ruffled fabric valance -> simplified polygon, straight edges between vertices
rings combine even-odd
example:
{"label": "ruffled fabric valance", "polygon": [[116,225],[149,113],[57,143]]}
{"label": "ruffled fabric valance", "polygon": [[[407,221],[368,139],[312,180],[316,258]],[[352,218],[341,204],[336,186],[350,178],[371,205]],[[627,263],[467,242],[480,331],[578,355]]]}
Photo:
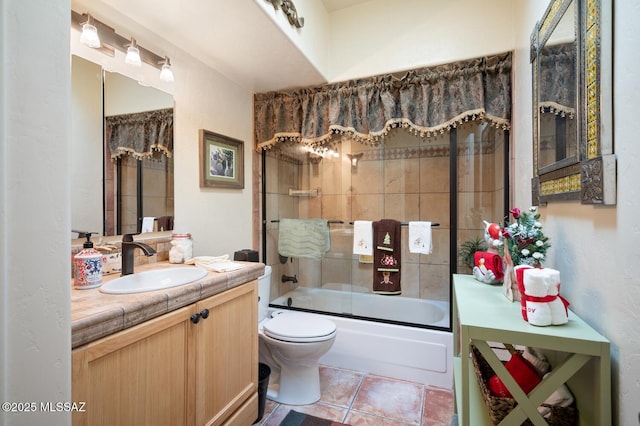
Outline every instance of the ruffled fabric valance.
{"label": "ruffled fabric valance", "polygon": [[551,113],[572,119],[576,117],[577,89],[577,74],[576,57],[577,51],[576,42],[544,46],[539,55],[539,107],[541,113]]}
{"label": "ruffled fabric valance", "polygon": [[173,108],[164,109],[105,117],[107,140],[112,160],[125,155],[130,155],[137,159],[148,158],[159,152],[171,159],[173,150]]}
{"label": "ruffled fabric valance", "polygon": [[335,134],[345,134],[363,143],[376,144],[393,128],[404,127],[424,138],[443,133],[461,123],[472,120],[484,120],[506,129],[510,128],[511,108],[511,53],[497,55],[413,70],[399,78],[392,75],[385,75],[287,92],[272,92],[254,95],[254,121],[256,146],[258,150],[270,148],[280,142],[292,141],[311,146],[320,146]]}

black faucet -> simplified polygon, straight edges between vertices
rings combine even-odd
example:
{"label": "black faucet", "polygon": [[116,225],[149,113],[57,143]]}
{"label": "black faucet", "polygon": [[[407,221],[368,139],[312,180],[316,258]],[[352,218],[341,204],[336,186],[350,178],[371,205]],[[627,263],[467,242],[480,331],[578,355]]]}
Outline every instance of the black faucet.
{"label": "black faucet", "polygon": [[134,241],[132,236],[138,234],[124,234],[122,241],[122,269],[121,274],[122,276],[132,274],[134,271],[134,258],[133,254],[136,248],[140,248],[146,256],[152,256],[157,252],[151,247],[143,243]]}
{"label": "black faucet", "polygon": [[288,276],[283,274],[281,279],[283,284],[289,281],[290,281],[294,283],[298,283],[297,277],[296,275],[292,276]]}

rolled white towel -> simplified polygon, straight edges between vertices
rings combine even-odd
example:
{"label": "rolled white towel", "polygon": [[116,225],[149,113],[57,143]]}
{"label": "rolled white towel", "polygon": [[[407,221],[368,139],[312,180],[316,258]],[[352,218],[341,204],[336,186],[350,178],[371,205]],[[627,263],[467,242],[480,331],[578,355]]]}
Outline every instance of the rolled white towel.
{"label": "rolled white towel", "polygon": [[568,318],[566,308],[564,304],[558,296],[556,299],[549,303],[550,312],[551,316],[551,321],[552,325],[560,325],[568,323]]}
{"label": "rolled white towel", "polygon": [[533,365],[537,372],[539,376],[544,376],[550,369],[550,365],[545,355],[541,353],[538,349],[531,347],[526,346],[524,350],[522,356]]}
{"label": "rolled white towel", "polygon": [[548,294],[548,281],[549,275],[546,269],[531,268],[524,271],[523,274],[523,280],[526,296],[543,297]]}
{"label": "rolled white towel", "polygon": [[546,269],[548,276],[548,295],[558,295],[560,287],[560,272],[556,270],[552,269]]}
{"label": "rolled white towel", "polygon": [[[546,399],[543,404],[555,406],[566,407],[570,406],[573,402],[574,398],[567,386],[563,384]],[[551,408],[546,406],[542,405],[537,408],[538,411],[543,417],[548,418],[551,413]],[[543,381],[547,377],[550,373],[548,373],[543,377]]]}
{"label": "rolled white towel", "polygon": [[529,323],[533,325],[540,326],[547,326],[552,324],[552,319],[550,306],[549,302],[533,302],[527,300],[526,302],[527,318]]}

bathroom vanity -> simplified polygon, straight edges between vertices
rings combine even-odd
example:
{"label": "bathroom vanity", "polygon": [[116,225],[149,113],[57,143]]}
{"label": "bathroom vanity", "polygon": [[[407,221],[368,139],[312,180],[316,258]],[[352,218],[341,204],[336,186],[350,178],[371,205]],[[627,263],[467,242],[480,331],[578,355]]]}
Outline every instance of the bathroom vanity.
{"label": "bathroom vanity", "polygon": [[[245,425],[253,423],[258,414],[258,395],[257,277],[263,274],[264,264],[248,262],[246,268],[226,273],[209,272],[203,279],[177,287],[143,293],[114,295],[100,293],[98,289],[72,291],[72,400],[85,402],[85,412],[74,413],[73,425],[151,424],[156,425]],[[141,271],[171,266],[165,263],[136,267]]]}

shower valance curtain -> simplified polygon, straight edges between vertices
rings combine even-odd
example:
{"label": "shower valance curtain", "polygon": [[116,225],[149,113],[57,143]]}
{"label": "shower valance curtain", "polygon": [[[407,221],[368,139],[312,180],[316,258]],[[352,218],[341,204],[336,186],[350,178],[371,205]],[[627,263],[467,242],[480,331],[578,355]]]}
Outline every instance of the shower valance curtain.
{"label": "shower valance curtain", "polygon": [[153,157],[155,151],[165,154],[169,159],[172,155],[173,149],[173,108],[164,109],[105,117],[106,127],[106,135],[112,160],[125,155],[130,155],[137,159]]}
{"label": "shower valance curtain", "polygon": [[576,82],[577,75],[576,55],[577,51],[576,42],[554,45],[544,46],[539,53],[539,105],[541,113],[551,113],[566,116],[572,119],[576,117],[577,96],[576,91],[578,86]]}
{"label": "shower valance curtain", "polygon": [[257,150],[268,149],[281,142],[292,141],[311,146],[320,146],[334,134],[346,134],[363,143],[376,144],[391,128],[404,127],[424,137],[444,132],[463,122],[471,120],[484,120],[506,129],[510,127],[511,105],[511,73],[512,53],[502,54],[412,70],[399,78],[392,75],[385,75],[296,90],[291,92],[272,92],[254,95],[254,120],[256,146]]}

